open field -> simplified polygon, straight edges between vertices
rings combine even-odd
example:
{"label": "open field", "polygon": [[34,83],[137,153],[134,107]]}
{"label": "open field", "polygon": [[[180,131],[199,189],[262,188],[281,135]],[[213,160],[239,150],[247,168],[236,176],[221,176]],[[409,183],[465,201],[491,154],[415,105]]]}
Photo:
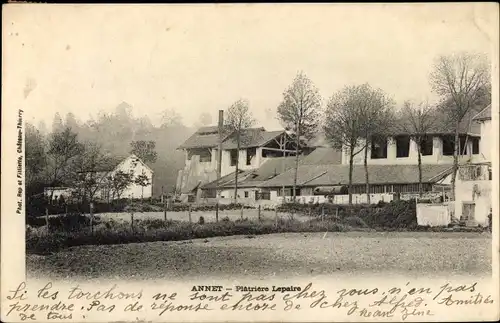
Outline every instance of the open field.
{"label": "open field", "polygon": [[[125,212],[119,213],[105,213],[95,214],[103,220],[113,219],[119,221],[130,221],[132,214]],[[215,222],[215,211],[193,211],[191,214],[191,218],[193,222],[198,222],[200,217],[204,217],[205,222]],[[138,212],[134,214],[134,219],[164,219],[164,212]],[[228,217],[232,222],[241,218],[241,210],[224,210],[219,212],[219,220]],[[189,215],[188,210],[184,212],[167,212],[167,219],[177,221],[189,221]],[[258,209],[243,209],[243,218],[247,218],[250,220],[258,220]],[[261,219],[275,219],[276,215],[274,211],[267,211],[261,210]],[[294,215],[294,219],[301,221],[305,221],[311,218],[301,215]],[[289,213],[278,213],[278,217],[283,218],[290,218]]]}
{"label": "open field", "polygon": [[378,232],[290,233],[255,236],[235,236],[172,242],[135,243],[120,245],[86,246],[74,247],[47,256],[27,255],[27,271],[30,277],[140,279],[172,279],[212,277],[225,278],[239,277],[246,278],[263,278],[272,276],[289,277],[346,274],[380,274],[429,275],[444,274],[457,275],[468,274],[476,275],[491,274],[491,235],[487,233]]}

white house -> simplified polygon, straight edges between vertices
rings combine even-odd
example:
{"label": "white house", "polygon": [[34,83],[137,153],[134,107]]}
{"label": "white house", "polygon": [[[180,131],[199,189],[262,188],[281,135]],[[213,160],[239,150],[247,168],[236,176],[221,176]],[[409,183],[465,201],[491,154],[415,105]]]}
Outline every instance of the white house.
{"label": "white house", "polygon": [[[153,170],[134,154],[132,154],[125,158],[117,158],[104,165],[102,165],[90,172],[84,172],[84,176],[89,176],[89,173],[93,173],[98,184],[98,188],[95,194],[95,198],[104,201],[109,201],[120,198],[149,198],[152,196],[153,180]],[[119,192],[112,186],[112,179],[119,171],[130,175],[130,181],[128,186]],[[138,181],[141,177],[143,185],[139,185]]]}
{"label": "white house", "polygon": [[474,117],[473,121],[480,126],[481,131],[480,154],[470,162],[460,165],[457,175],[455,191],[455,214],[460,221],[470,226],[480,225],[485,226],[488,224],[488,215],[490,214],[492,206],[492,172],[491,153],[492,137],[496,135],[492,130],[491,121],[491,104]]}

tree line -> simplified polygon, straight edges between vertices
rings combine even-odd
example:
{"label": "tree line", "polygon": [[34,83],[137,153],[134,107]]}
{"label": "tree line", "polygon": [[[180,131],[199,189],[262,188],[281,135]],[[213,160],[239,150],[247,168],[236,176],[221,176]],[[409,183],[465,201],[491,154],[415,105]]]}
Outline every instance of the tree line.
{"label": "tree line", "polygon": [[[480,54],[462,52],[436,58],[429,77],[429,82],[432,90],[440,99],[435,105],[425,100],[419,102],[405,101],[402,107],[398,107],[392,97],[382,89],[374,88],[368,84],[347,85],[330,96],[325,106],[317,88],[304,72],[298,72],[291,84],[283,93],[283,98],[277,109],[277,118],[283,126],[291,135],[295,143],[296,155],[292,193],[295,202],[301,143],[312,139],[321,131],[334,148],[344,150],[349,160],[349,180],[348,184],[349,204],[352,204],[352,185],[354,157],[363,152],[367,199],[370,200],[370,183],[367,163],[368,157],[368,147],[379,140],[384,140],[391,135],[404,133],[416,143],[418,155],[419,185],[419,192],[422,193],[422,147],[429,133],[437,126],[436,122],[446,122],[444,126],[451,130],[454,136],[454,147],[451,186],[452,199],[454,192],[460,152],[459,137],[461,124],[472,112],[478,112],[491,102],[490,68],[487,58]],[[238,148],[237,158],[240,146],[246,139],[244,129],[253,125],[255,121],[250,111],[248,101],[241,99],[229,107],[227,113],[226,125],[235,134]],[[237,197],[238,179],[238,168],[235,170],[235,198]],[[436,117],[440,114],[447,117],[441,120]]]}
{"label": "tree line", "polygon": [[[166,193],[174,191],[178,170],[184,166],[184,153],[175,150],[192,132],[191,128],[184,126],[179,115],[170,109],[163,112],[161,126],[153,126],[148,117],[136,118],[132,116],[132,106],[122,103],[112,113],[100,113],[95,119],[91,118],[85,122],[76,119],[73,113],[68,113],[63,120],[59,113],[55,114],[50,130],[42,121],[36,126],[27,121],[25,134],[26,168],[25,174],[26,182],[26,199],[28,203],[33,197],[42,195],[44,188],[64,185],[72,187],[80,200],[93,200],[99,186],[107,186],[110,193],[109,199],[122,198],[122,193],[133,183],[144,187],[150,184],[146,176],[139,174],[133,176],[128,172],[118,172],[103,178],[99,170],[117,164],[117,158],[125,158],[132,152],[153,169],[156,196],[163,187]],[[201,114],[199,125],[211,123],[209,114]]]}

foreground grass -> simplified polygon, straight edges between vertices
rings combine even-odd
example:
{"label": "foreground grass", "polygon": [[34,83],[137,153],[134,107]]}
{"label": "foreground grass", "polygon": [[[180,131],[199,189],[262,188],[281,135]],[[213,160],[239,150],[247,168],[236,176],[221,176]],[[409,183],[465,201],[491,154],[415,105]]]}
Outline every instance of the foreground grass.
{"label": "foreground grass", "polygon": [[491,235],[486,233],[378,232],[329,232],[325,233],[286,233],[257,236],[237,236],[183,241],[136,243],[117,245],[84,246],[74,247],[48,255],[42,256],[32,254],[27,256],[27,271],[30,276],[68,278],[167,279],[205,277],[235,277],[262,278],[275,275],[287,277],[325,275],[344,273],[353,274],[376,273],[388,274],[401,272],[406,275],[461,274],[488,274],[491,270]]}

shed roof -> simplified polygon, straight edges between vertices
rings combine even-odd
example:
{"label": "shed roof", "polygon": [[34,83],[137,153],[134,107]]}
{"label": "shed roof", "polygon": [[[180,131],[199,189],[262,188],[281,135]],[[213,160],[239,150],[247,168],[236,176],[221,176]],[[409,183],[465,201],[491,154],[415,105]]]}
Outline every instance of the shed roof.
{"label": "shed roof", "polygon": [[[314,186],[347,185],[349,181],[349,165],[300,165],[298,171],[298,185],[305,186]],[[418,165],[368,165],[369,179],[371,184],[397,184],[418,183]],[[432,183],[436,182],[448,174],[451,169],[451,165],[422,165],[423,183]],[[259,185],[262,187],[274,187],[289,186],[293,185],[293,180],[294,172],[290,170]],[[353,184],[357,185],[361,184],[365,184],[365,176],[364,165],[353,165]]]}
{"label": "shed roof", "polygon": [[[286,171],[294,167],[295,159],[294,155],[290,157],[280,157],[267,159],[258,169],[250,170],[240,170],[238,177],[238,187],[255,187],[268,180],[282,173],[283,167]],[[234,182],[235,172],[234,172],[222,177],[219,183],[219,187],[225,188],[230,187],[234,187]],[[203,189],[212,189],[217,187],[217,181],[213,181],[202,186]]]}
{"label": "shed roof", "polygon": [[[267,131],[263,128],[251,128],[243,130],[241,138],[240,143],[240,149],[248,148],[260,147],[265,145],[285,132],[284,130],[272,131]],[[223,149],[237,149],[237,139],[234,133],[227,137],[223,143]]]}
{"label": "shed roof", "polygon": [[333,148],[327,147],[318,147],[308,155],[304,157],[301,161],[301,165],[310,165],[331,164],[341,164],[342,155],[341,151]]}

